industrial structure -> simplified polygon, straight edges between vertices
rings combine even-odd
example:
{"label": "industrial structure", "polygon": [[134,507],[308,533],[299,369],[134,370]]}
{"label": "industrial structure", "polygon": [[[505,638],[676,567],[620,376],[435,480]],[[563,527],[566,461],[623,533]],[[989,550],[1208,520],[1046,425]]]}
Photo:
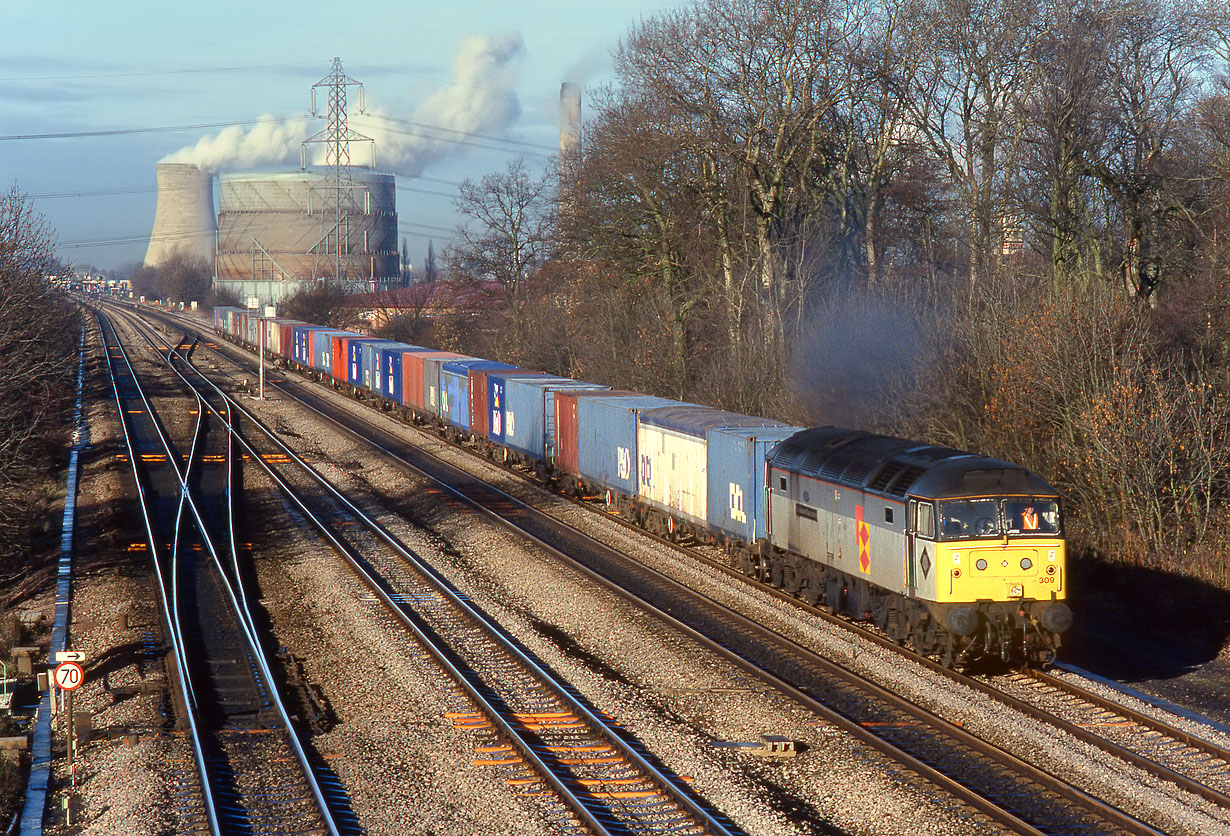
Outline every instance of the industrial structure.
{"label": "industrial structure", "polygon": [[569,160],[577,157],[580,153],[582,137],[581,102],[582,93],[580,85],[574,82],[562,82],[560,93],[560,160]]}
{"label": "industrial structure", "polygon": [[203,170],[194,164],[160,163],[156,166],[157,186],[157,202],[153,227],[144,263],[148,267],[156,267],[165,262],[175,253],[212,263],[214,255],[215,222],[211,172]]}
{"label": "industrial structure", "polygon": [[[215,215],[212,172],[190,163],[159,163],[157,167],[158,194],[156,216],[145,261],[146,266],[157,267],[177,252],[211,263],[215,290],[230,292],[246,303],[256,299],[261,306],[278,303],[305,288],[329,283],[348,293],[381,291],[400,284],[394,175],[351,165],[350,143],[373,141],[347,128],[347,88],[358,86],[362,109],[361,85],[343,74],[340,60],[335,58],[331,73],[312,87],[312,110],[315,115],[317,89],[328,91],[327,127],[303,143],[301,170],[221,173],[219,177],[219,207]],[[308,148],[323,145],[322,166],[308,167]]]}
{"label": "industrial structure", "polygon": [[341,224],[337,210],[336,181],[329,170],[316,170],[223,173],[219,178],[220,198],[214,280],[216,290],[229,290],[242,301],[257,297],[262,304],[275,304],[318,282],[336,283],[349,292],[368,292],[386,289],[399,283],[394,175],[349,167]]}
{"label": "industrial structure", "polygon": [[[329,98],[327,127],[302,143],[300,172],[276,172],[221,175],[214,285],[217,290],[231,290],[242,300],[258,299],[261,304],[275,304],[303,289],[325,281],[353,294],[387,289],[399,283],[394,176],[351,166],[350,143],[374,141],[349,129],[347,121],[347,88],[358,86],[362,111],[362,85],[342,72],[340,59],[335,58],[330,74],[312,86],[312,114],[316,114],[316,91],[326,90]],[[315,144],[324,146],[324,167],[308,167],[308,147]]]}

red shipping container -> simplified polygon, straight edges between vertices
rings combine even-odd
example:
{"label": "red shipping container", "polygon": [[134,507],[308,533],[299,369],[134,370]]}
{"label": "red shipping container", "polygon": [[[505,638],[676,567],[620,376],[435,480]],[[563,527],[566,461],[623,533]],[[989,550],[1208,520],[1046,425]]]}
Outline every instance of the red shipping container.
{"label": "red shipping container", "polygon": [[613,397],[638,394],[627,390],[589,389],[561,389],[554,392],[555,406],[555,442],[553,467],[557,470],[579,476],[579,457],[578,444],[579,432],[577,423],[578,409],[577,398],[598,396]]}
{"label": "red shipping container", "polygon": [[493,373],[503,376],[541,374],[537,372],[518,368],[508,369],[489,369],[473,370],[469,371],[470,385],[470,424],[471,432],[476,438],[485,439],[489,436],[490,420],[490,404],[489,375]]}
{"label": "red shipping container", "polygon": [[334,379],[346,383],[348,379],[348,367],[349,363],[348,346],[351,336],[347,335],[336,335],[331,338],[332,344],[332,359],[331,372]]}
{"label": "red shipping container", "polygon": [[291,361],[294,357],[294,346],[293,333],[296,326],[306,325],[307,323],[295,320],[282,320],[279,324],[279,347],[278,352],[280,356]]}
{"label": "red shipping container", "polygon": [[429,358],[438,359],[464,359],[466,355],[445,351],[432,351],[426,352],[407,353],[403,357],[402,369],[403,373],[403,404],[422,412],[428,411],[426,400],[426,385],[424,369],[424,360]]}

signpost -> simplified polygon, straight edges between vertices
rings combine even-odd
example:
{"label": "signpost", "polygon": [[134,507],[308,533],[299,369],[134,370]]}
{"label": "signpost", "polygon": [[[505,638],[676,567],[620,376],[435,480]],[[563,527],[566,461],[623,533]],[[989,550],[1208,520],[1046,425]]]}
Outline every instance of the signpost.
{"label": "signpost", "polygon": [[76,743],[73,725],[74,721],[73,692],[84,683],[84,670],[81,663],[85,662],[85,653],[80,651],[66,651],[56,651],[55,660],[59,663],[54,670],[53,678],[56,686],[64,693],[65,705],[62,714],[66,731],[66,746],[70,778],[70,784],[75,785],[75,771],[74,766]]}
{"label": "signpost", "polygon": [[58,665],[55,670],[54,676],[57,686],[63,690],[71,692],[80,686],[84,680],[84,671],[80,664],[74,661],[65,661]]}

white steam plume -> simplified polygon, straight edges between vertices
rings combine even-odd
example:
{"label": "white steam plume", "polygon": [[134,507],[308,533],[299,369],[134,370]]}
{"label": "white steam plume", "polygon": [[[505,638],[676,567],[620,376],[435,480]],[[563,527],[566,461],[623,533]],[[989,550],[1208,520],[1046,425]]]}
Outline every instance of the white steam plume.
{"label": "white steam plume", "polygon": [[[514,89],[518,60],[524,51],[524,42],[519,33],[488,36],[469,36],[460,42],[452,63],[453,83],[438,90],[408,116],[373,107],[366,118],[355,110],[348,113],[349,127],[376,140],[376,166],[412,175],[419,173],[433,160],[462,149],[457,132],[492,134],[502,133],[521,113]],[[226,167],[240,169],[300,161],[300,144],[323,127],[321,121],[283,120],[265,114],[253,128],[233,126],[164,157],[160,162],[192,163],[211,171]],[[362,166],[370,161],[369,152],[358,144],[351,144],[351,163]],[[309,146],[309,163],[322,164],[325,152],[323,144]],[[420,134],[417,127],[398,120],[444,128],[443,132],[426,131]]]}
{"label": "white steam plume", "polygon": [[[517,80],[518,60],[524,51],[524,41],[519,33],[466,37],[459,45],[452,63],[452,84],[437,91],[415,109],[409,120],[416,124],[410,125],[379,118],[391,117],[395,120],[404,117],[379,109],[371,109],[372,120],[359,116],[351,120],[361,132],[376,139],[377,166],[412,175],[421,172],[428,163],[466,146],[458,144],[459,133],[500,134],[520,116],[520,104],[513,89]],[[419,125],[429,125],[446,130],[420,132]]]}
{"label": "white steam plume", "polygon": [[202,137],[196,144],[179,150],[159,161],[165,163],[192,163],[205,170],[213,171],[223,167],[248,168],[279,163],[298,156],[300,145],[309,135],[312,125],[303,120],[285,122],[265,113],[255,126],[248,129],[238,126],[227,127],[215,136]]}

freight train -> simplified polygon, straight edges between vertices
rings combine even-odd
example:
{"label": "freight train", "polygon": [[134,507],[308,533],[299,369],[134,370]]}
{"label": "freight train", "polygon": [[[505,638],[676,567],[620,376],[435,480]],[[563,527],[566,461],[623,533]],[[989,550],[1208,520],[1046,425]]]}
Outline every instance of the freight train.
{"label": "freight train", "polygon": [[807,428],[542,373],[499,362],[374,338],[363,334],[221,307],[214,310],[214,329],[229,339],[263,351],[286,365],[418,424],[429,424],[450,438],[470,443],[500,461],[524,465],[564,492],[595,498],[610,511],[670,539],[720,545],[736,569],[828,610],[877,624],[893,639],[956,666],[995,657],[1011,664],[1050,665],[1070,620],[1060,497],[1043,478],[1008,462],[891,437],[832,427]]}

